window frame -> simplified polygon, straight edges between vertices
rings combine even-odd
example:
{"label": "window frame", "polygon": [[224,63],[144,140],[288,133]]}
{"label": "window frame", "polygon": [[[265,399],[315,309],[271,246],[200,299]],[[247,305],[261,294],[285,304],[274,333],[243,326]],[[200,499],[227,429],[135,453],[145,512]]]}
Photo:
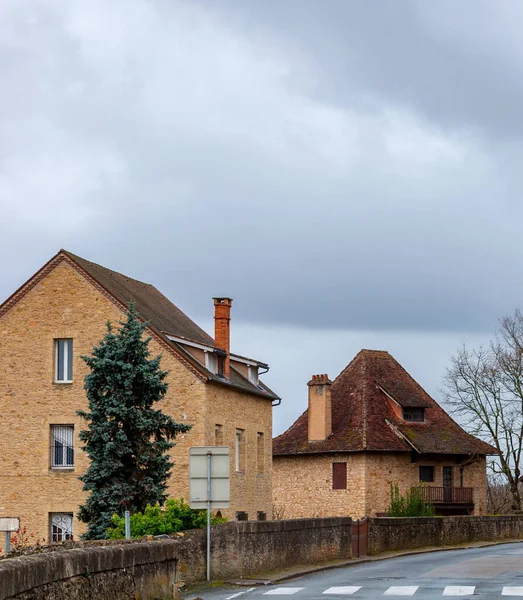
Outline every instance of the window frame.
{"label": "window frame", "polygon": [[257,474],[261,474],[265,473],[265,439],[264,432],[257,432],[256,440],[257,444],[256,451],[256,460]]}
{"label": "window frame", "polygon": [[[434,483],[435,473],[435,467],[432,465],[419,465],[419,481],[425,483]],[[430,469],[431,471],[431,479],[423,478],[422,475],[422,469],[426,469],[424,470]]]}
{"label": "window frame", "polygon": [[[54,471],[69,471],[74,470],[75,466],[74,439],[74,425],[56,424],[50,424],[50,469]],[[71,433],[70,437],[71,441],[71,445],[69,446],[62,442],[62,447],[61,451],[64,462],[63,464],[56,464],[56,452],[54,430],[59,428],[64,429],[70,429]],[[72,461],[68,461],[70,454],[72,457]]]}
{"label": "window frame", "polygon": [[[52,512],[54,513],[49,513],[49,537],[50,543],[58,543],[74,539],[74,514],[65,512],[61,513],[56,513]],[[70,531],[68,534],[66,529],[64,535],[63,531],[61,534],[53,532],[53,527],[59,527],[59,525],[53,523],[53,519],[63,519],[66,516],[70,521]],[[59,535],[61,538],[55,537]],[[61,529],[64,530],[63,526]]]}
{"label": "window frame", "polygon": [[[55,347],[54,352],[55,361],[54,368],[54,383],[59,384],[69,384],[73,382],[74,373],[73,372],[73,338],[55,338],[54,343]],[[60,343],[64,342],[63,359],[63,379],[59,378],[60,372],[61,361],[60,350]]]}
{"label": "window frame", "polygon": [[244,473],[246,469],[246,448],[245,431],[244,429],[236,428],[235,437],[235,469],[236,473]]}
{"label": "window frame", "polygon": [[214,438],[215,446],[223,446],[224,444],[224,439],[223,424],[215,424]]}
{"label": "window frame", "polygon": [[[405,421],[417,423],[425,422],[424,407],[403,407],[402,414],[404,422]],[[409,413],[413,416],[417,415],[422,417],[420,418],[416,418],[406,417]]]}
{"label": "window frame", "polygon": [[248,368],[248,381],[253,385],[258,386],[259,384],[259,380],[258,367],[256,366],[248,365],[247,370]]}

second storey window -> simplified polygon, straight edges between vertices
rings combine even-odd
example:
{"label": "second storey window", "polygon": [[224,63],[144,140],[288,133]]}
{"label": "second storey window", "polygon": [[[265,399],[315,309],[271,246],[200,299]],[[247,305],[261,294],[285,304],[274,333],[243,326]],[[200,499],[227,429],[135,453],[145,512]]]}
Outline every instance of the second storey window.
{"label": "second storey window", "polygon": [[235,464],[235,468],[236,472],[245,472],[245,430],[241,429],[237,429],[236,432]]}
{"label": "second storey window", "polygon": [[73,339],[57,339],[55,342],[55,382],[60,383],[68,383],[72,382],[73,374]]}
{"label": "second storey window", "polygon": [[223,431],[223,425],[219,424],[215,424],[215,446],[223,446],[224,444]]}
{"label": "second storey window", "polygon": [[51,425],[51,468],[59,469],[70,468],[74,468],[74,427],[67,425]]}
{"label": "second storey window", "polygon": [[264,432],[257,432],[257,473],[264,473],[265,459],[265,453]]}

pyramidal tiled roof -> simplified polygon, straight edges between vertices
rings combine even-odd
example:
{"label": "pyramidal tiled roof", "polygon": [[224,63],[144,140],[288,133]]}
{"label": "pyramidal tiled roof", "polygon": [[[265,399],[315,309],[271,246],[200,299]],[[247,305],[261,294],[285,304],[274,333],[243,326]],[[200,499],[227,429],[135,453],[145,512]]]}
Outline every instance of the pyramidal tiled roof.
{"label": "pyramidal tiled roof", "polygon": [[[325,441],[308,442],[308,411],[304,412],[288,430],[273,440],[273,455],[307,454],[333,452],[382,451],[408,451],[415,450],[420,453],[457,454],[497,454],[493,447],[465,432],[425,391],[387,351],[361,350],[332,383],[332,433]],[[425,422],[405,421],[397,415],[393,408],[393,403],[402,407],[424,407]]]}

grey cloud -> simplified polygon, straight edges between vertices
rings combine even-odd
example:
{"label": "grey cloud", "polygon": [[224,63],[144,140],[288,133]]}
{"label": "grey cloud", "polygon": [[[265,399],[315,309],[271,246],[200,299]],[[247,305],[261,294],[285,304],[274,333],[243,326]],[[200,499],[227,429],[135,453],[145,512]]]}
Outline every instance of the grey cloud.
{"label": "grey cloud", "polygon": [[0,251],[7,257],[0,289],[3,298],[61,247],[156,285],[196,319],[209,315],[211,295],[233,295],[238,322],[316,329],[484,331],[521,301],[523,284],[518,275],[523,256],[519,241],[522,210],[519,200],[521,146],[518,115],[510,109],[520,103],[515,61],[508,51],[517,36],[495,30],[518,5],[506,3],[506,10],[492,16],[492,51],[486,58],[480,50],[488,28],[489,4],[461,4],[449,28],[449,2],[435,12],[415,2],[382,3],[310,2],[188,3],[130,0],[79,2],[7,0],[0,12],[0,71],[7,93],[0,95],[0,204],[2,208]]}

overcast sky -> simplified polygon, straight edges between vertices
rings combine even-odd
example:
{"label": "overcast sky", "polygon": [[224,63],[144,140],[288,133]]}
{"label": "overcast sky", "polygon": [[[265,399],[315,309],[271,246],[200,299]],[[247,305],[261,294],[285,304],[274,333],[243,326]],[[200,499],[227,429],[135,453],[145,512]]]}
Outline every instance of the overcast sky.
{"label": "overcast sky", "polygon": [[275,432],[281,432],[306,408],[307,382],[313,373],[328,373],[333,379],[361,347],[389,350],[437,400],[447,359],[465,337],[474,345],[489,339],[499,317],[523,303],[522,183],[523,177],[523,4],[518,0],[439,0],[435,2],[392,0],[98,0],[2,0],[0,4],[0,295],[3,300],[62,247],[93,261],[151,283],[212,333],[212,295],[233,296],[233,351],[269,361],[272,370],[265,379],[284,400],[274,413]]}

